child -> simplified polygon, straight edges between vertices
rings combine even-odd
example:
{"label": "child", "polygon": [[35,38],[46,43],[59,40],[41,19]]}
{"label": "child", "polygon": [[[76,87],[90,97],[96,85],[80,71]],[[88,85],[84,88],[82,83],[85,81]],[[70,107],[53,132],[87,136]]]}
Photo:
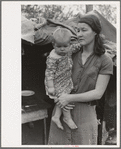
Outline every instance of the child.
{"label": "child", "polygon": [[[62,28],[57,28],[53,34],[53,41],[52,43],[54,48],[50,53],[50,54],[47,58],[46,65],[47,63],[47,67],[45,73],[45,82],[46,94],[49,95],[50,98],[58,97],[62,95],[63,94],[69,94],[73,88],[73,83],[71,78],[72,62],[71,56],[72,52],[76,51],[80,49],[80,45],[79,44],[75,44],[75,47],[72,46],[70,42],[71,42],[71,37],[72,35],[70,31],[66,29]],[[52,117],[52,121],[54,121],[56,123],[57,127],[63,130],[64,129],[60,121],[60,117],[63,111],[63,121],[72,129],[76,129],[77,127],[75,123],[73,121],[71,117],[70,110],[66,111],[65,112],[62,108],[62,112],[60,107],[56,105],[56,108],[54,116]]]}

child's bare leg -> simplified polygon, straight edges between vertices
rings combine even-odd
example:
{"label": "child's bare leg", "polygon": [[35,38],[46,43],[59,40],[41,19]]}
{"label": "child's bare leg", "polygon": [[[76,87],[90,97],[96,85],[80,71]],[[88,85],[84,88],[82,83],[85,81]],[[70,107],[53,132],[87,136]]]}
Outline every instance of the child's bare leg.
{"label": "child's bare leg", "polygon": [[77,127],[73,120],[72,119],[70,110],[66,111],[63,110],[63,117],[64,115],[63,121],[72,129],[76,129]]}
{"label": "child's bare leg", "polygon": [[55,105],[56,106],[55,113],[52,118],[52,120],[57,126],[59,128],[63,130],[64,129],[61,123],[60,118],[60,117],[62,113],[61,108],[59,106]]}

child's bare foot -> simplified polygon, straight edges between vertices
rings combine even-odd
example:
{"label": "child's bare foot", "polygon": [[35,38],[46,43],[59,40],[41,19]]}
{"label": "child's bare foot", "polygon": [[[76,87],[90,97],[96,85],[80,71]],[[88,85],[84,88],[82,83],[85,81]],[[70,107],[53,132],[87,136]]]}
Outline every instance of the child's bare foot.
{"label": "child's bare foot", "polygon": [[64,130],[64,129],[59,119],[53,116],[52,119],[52,120],[57,126],[59,128],[63,130]]}
{"label": "child's bare foot", "polygon": [[72,129],[77,129],[77,127],[73,120],[69,118],[70,119],[64,118],[63,117],[63,121]]}

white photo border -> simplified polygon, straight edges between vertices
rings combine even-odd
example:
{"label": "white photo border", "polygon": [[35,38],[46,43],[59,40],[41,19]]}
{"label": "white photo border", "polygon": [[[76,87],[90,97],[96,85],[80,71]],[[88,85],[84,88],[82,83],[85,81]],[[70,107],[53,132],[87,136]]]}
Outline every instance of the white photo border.
{"label": "white photo border", "polygon": [[[21,19],[21,5],[32,4],[30,5],[37,4],[62,4],[62,1],[8,1],[2,1],[1,4],[1,31],[2,35],[1,48],[1,89],[1,136],[1,147],[31,147],[29,148],[36,147],[50,147],[48,148],[57,147],[62,147],[66,148],[70,147],[77,147],[77,146],[72,145],[64,146],[66,145],[61,146],[59,145],[55,146],[41,145],[21,145],[21,72]],[[102,147],[113,148],[120,147],[120,1],[63,1],[64,5],[69,3],[69,5],[78,4],[108,4],[113,5],[113,4],[117,5],[117,145],[113,146],[103,145],[92,146],[94,145],[88,146],[82,145],[78,147],[85,148],[85,147],[94,148],[104,148]]]}

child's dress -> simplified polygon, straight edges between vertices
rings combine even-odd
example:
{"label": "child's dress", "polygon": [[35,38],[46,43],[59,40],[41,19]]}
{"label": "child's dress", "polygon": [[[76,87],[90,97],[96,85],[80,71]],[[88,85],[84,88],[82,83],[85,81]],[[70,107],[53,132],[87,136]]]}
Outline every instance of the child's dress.
{"label": "child's dress", "polygon": [[[64,93],[68,93],[66,94],[70,93],[73,88],[73,84],[71,76],[72,74],[72,64],[73,64],[71,56],[73,52],[79,51],[80,47],[79,44],[75,44],[71,46],[71,48],[70,52],[65,55],[66,56],[61,56],[56,54],[54,48],[50,53],[50,54],[47,58],[46,65],[47,65],[45,73],[45,85],[46,93],[48,96],[48,92],[47,81],[49,80],[53,80],[54,84],[55,92],[55,96],[58,97]],[[51,99],[51,96],[50,97]]]}

